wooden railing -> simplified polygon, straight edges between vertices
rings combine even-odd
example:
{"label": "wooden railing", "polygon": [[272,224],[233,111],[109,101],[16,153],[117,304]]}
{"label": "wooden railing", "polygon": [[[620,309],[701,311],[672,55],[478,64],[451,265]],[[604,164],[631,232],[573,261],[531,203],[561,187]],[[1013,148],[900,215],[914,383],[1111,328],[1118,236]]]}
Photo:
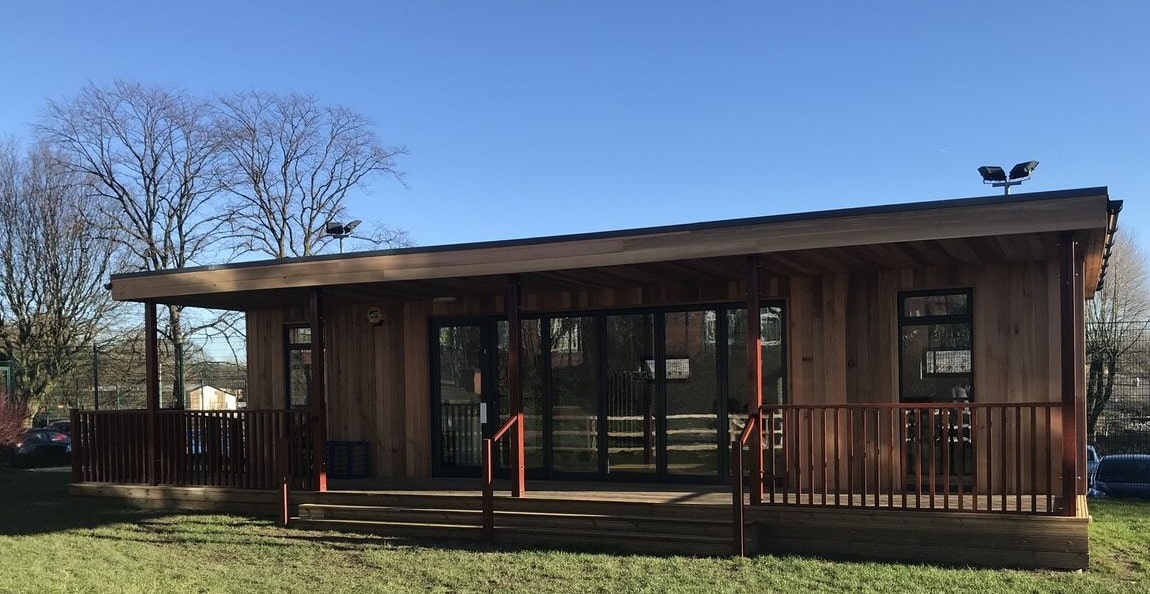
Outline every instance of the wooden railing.
{"label": "wooden railing", "polygon": [[493,456],[494,444],[507,435],[516,425],[520,418],[520,415],[513,415],[507,419],[491,437],[483,439],[482,444],[482,532],[485,539],[492,540],[494,533],[494,463]]}
{"label": "wooden railing", "polygon": [[[746,552],[745,523],[745,496],[743,467],[744,463],[743,450],[749,439],[758,429],[759,415],[751,413],[748,417],[745,425],[738,438],[732,441],[731,446],[732,501],[733,517],[733,553],[739,556],[745,556]],[[761,485],[756,477],[752,477],[753,487],[761,489]]]}
{"label": "wooden railing", "polygon": [[1061,461],[1061,405],[1057,403],[918,403],[910,404],[766,405],[762,407],[766,417],[778,420],[763,427],[765,444],[764,499],[765,504],[894,509],[921,509],[1030,514],[1059,514],[1069,493],[1063,493]]}
{"label": "wooden railing", "polygon": [[[281,489],[285,477],[290,477],[290,488],[312,489],[311,424],[308,411],[262,410],[239,411],[119,410],[115,411],[74,411],[72,428],[73,460],[73,481],[195,486],[214,486],[253,489]],[[155,417],[155,444],[150,444],[148,438],[149,414]]]}

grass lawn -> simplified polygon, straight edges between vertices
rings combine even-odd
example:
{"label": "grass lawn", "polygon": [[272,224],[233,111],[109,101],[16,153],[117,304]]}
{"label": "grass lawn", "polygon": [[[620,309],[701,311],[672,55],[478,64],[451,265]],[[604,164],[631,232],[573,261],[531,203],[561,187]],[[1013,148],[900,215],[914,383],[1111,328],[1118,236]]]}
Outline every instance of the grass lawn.
{"label": "grass lawn", "polygon": [[956,592],[1073,592],[1082,594],[1150,592],[1150,502],[1092,501],[1091,568],[1086,572],[999,571],[874,563],[844,563],[809,558],[765,556],[750,559],[669,557],[510,550],[469,544],[422,545],[386,538],[280,529],[268,518],[136,511],[66,495],[68,473],[0,470],[0,592],[244,592],[607,592]]}

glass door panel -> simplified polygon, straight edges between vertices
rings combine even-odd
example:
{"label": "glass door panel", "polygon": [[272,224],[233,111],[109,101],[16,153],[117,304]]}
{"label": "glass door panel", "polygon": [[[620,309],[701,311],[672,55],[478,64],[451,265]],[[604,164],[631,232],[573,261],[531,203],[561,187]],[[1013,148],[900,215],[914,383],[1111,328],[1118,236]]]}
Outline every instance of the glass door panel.
{"label": "glass door panel", "polygon": [[[524,412],[524,439],[525,467],[529,470],[541,470],[543,466],[543,393],[542,378],[539,364],[541,343],[539,319],[521,320],[521,384]],[[508,379],[509,327],[507,320],[501,320],[496,323],[498,379],[498,416],[488,419],[493,433],[510,415],[510,393]],[[510,467],[509,438],[499,440],[496,462],[504,470]]]}
{"label": "glass door panel", "polygon": [[657,470],[658,430],[656,403],[656,363],[654,314],[613,315],[606,317],[606,391],[605,395],[606,427],[601,433],[606,441],[608,455],[607,474],[655,474]]}
{"label": "glass door panel", "polygon": [[716,310],[665,313],[665,334],[666,454],[668,475],[717,476],[719,467],[720,442],[719,413],[719,382],[716,363],[715,332]]}
{"label": "glass door panel", "polygon": [[[726,314],[728,354],[728,395],[727,404],[729,435],[732,440],[738,438],[745,424],[748,411],[746,405],[748,397],[746,355],[746,309],[727,310]],[[760,330],[762,341],[762,385],[763,401],[765,405],[786,403],[785,389],[786,369],[784,332],[785,316],[782,306],[771,305],[760,308]],[[764,452],[774,451],[774,457],[766,453],[765,462],[766,474],[780,477],[783,473],[782,445],[783,441],[781,414],[767,416],[764,431]]]}
{"label": "glass door panel", "polygon": [[551,412],[552,470],[561,473],[596,473],[599,468],[598,395],[598,376],[599,342],[595,317],[561,317],[548,319],[550,337],[549,345],[550,383],[552,402]]}
{"label": "glass door panel", "polygon": [[482,435],[481,409],[484,395],[482,334],[480,325],[444,326],[437,329],[437,381],[434,385],[437,389],[439,412],[439,468],[448,475],[460,470],[467,471],[477,470],[480,463]]}

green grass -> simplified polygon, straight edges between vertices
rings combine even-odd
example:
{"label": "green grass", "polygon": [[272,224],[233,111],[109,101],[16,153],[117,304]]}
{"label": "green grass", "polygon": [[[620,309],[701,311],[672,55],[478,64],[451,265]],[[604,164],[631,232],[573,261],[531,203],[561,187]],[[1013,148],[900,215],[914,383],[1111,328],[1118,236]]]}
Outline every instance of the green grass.
{"label": "green grass", "polygon": [[1085,572],[1002,571],[874,563],[847,563],[797,557],[764,556],[750,559],[669,557],[510,550],[469,544],[417,545],[394,539],[280,529],[270,519],[223,515],[181,514],[136,511],[93,500],[67,497],[67,473],[0,470],[0,592],[310,592],[605,592],[932,592],[1072,592],[1081,594],[1150,592],[1150,502],[1092,501],[1091,568]]}

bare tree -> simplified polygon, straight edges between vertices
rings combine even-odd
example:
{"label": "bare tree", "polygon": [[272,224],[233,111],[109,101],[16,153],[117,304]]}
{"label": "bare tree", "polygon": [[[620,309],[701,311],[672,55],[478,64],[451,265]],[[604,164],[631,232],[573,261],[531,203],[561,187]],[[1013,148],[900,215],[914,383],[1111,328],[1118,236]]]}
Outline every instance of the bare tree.
{"label": "bare tree", "polygon": [[[226,187],[236,198],[235,210],[239,215],[230,218],[236,236],[247,250],[279,258],[313,255],[332,239],[324,233],[325,222],[341,219],[345,214],[344,200],[350,192],[364,188],[373,177],[402,178],[394,160],[406,149],[383,145],[364,116],[345,107],[320,105],[315,97],[295,94],[281,95],[248,91],[220,101],[217,129],[224,135],[223,147],[230,160],[231,170],[224,178]],[[376,237],[388,245],[407,236],[401,231],[392,230]]]}
{"label": "bare tree", "polygon": [[1144,340],[1147,322],[1150,318],[1150,300],[1146,257],[1135,236],[1126,234],[1125,240],[1116,246],[1109,260],[1107,274],[1102,288],[1087,305],[1085,313],[1086,322],[1087,380],[1087,435],[1094,435],[1098,421],[1113,396],[1118,375],[1138,372],[1137,366],[1144,363],[1138,355],[1146,355],[1137,350]]}
{"label": "bare tree", "polygon": [[[145,86],[136,83],[117,82],[105,88],[89,84],[68,102],[49,101],[39,132],[45,140],[61,152],[65,166],[84,177],[93,202],[103,210],[106,236],[119,243],[131,256],[129,266],[141,270],[177,269],[211,260],[227,260],[230,254],[221,254],[221,236],[227,225],[224,209],[217,207],[219,168],[221,160],[219,138],[212,125],[210,105],[177,89]],[[182,359],[180,353],[185,337],[203,328],[220,324],[220,316],[184,323],[181,306],[168,306],[165,333],[176,351],[177,366]],[[178,406],[182,401],[182,387],[174,384],[172,392]]]}
{"label": "bare tree", "polygon": [[25,156],[11,143],[0,152],[0,219],[7,223],[0,226],[0,342],[12,362],[12,399],[24,406],[27,414],[35,414],[56,382],[73,370],[80,354],[87,351],[115,308],[103,285],[116,256],[116,246],[91,225],[102,216],[82,194],[77,176],[59,165],[59,159],[45,147],[37,147]]}

